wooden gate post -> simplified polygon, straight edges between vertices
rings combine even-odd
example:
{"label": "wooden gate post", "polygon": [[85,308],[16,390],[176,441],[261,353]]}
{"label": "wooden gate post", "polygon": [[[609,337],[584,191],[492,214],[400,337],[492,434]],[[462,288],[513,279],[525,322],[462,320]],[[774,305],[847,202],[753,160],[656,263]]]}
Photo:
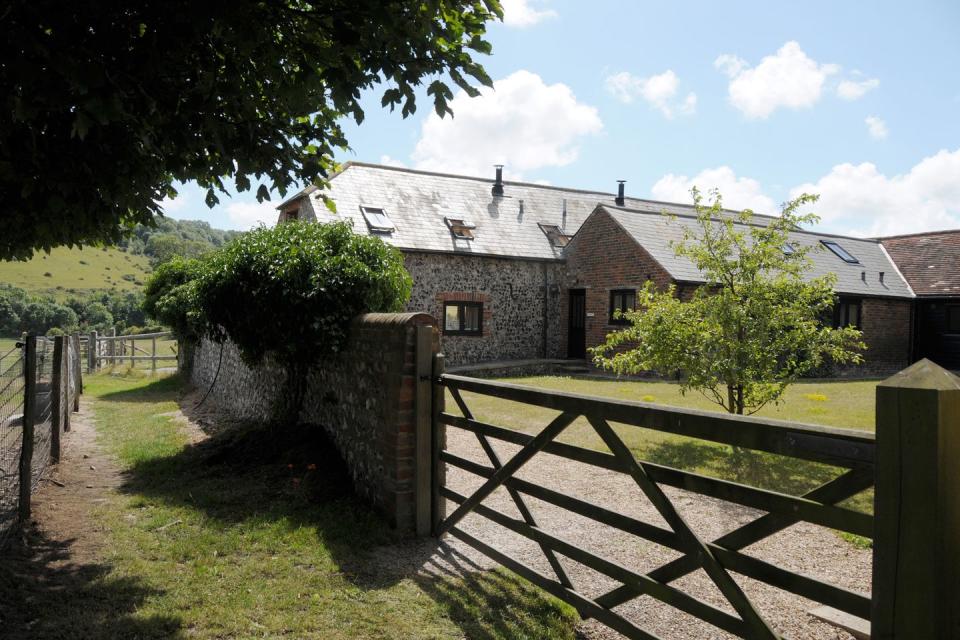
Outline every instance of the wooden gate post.
{"label": "wooden gate post", "polygon": [[432,440],[431,451],[432,466],[431,481],[431,533],[436,536],[440,525],[445,518],[445,502],[440,494],[441,487],[444,483],[445,477],[444,463],[440,460],[440,454],[446,445],[445,430],[445,425],[440,422],[440,415],[445,409],[445,388],[439,381],[445,370],[444,354],[438,353],[433,356],[432,379],[433,384],[432,397],[433,408],[432,412],[431,429]]}
{"label": "wooden gate post", "polygon": [[37,360],[36,355],[36,336],[25,337],[24,356],[24,406],[21,449],[19,465],[19,475],[18,518],[21,523],[26,523],[31,517],[32,463],[35,425],[37,408],[36,395]]}
{"label": "wooden gate post", "polygon": [[55,464],[59,462],[61,454],[61,435],[64,424],[64,412],[66,408],[63,401],[64,389],[68,382],[65,378],[65,340],[63,336],[56,336],[54,340],[53,359],[51,365],[51,429],[50,452],[51,462]]}
{"label": "wooden gate post", "polygon": [[875,640],[929,638],[960,640],[960,379],[925,358],[877,386],[876,440],[877,444],[871,638]]}
{"label": "wooden gate post", "polygon": [[87,372],[91,374],[95,373],[98,365],[97,353],[98,351],[98,336],[97,331],[92,331],[89,335],[88,339],[87,362]]}
{"label": "wooden gate post", "polygon": [[415,390],[415,530],[417,537],[429,536],[431,530],[432,494],[432,418],[433,414],[431,373],[432,375],[433,339],[434,327],[427,325],[417,325],[416,331],[415,372],[416,379]]}
{"label": "wooden gate post", "polygon": [[81,346],[79,334],[75,334],[72,338],[73,342],[73,358],[70,365],[74,367],[75,383],[74,403],[72,411],[77,413],[80,409],[80,396],[83,392],[83,369],[81,361]]}

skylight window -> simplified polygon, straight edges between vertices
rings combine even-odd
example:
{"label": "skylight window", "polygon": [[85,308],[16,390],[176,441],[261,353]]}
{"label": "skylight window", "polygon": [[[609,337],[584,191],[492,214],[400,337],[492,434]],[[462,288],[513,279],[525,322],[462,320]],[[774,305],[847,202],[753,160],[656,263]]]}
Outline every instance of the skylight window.
{"label": "skylight window", "polygon": [[540,228],[545,234],[549,240],[552,246],[559,248],[565,247],[569,242],[572,236],[568,235],[562,228],[557,225],[539,223]]}
{"label": "skylight window", "polygon": [[782,251],[787,257],[796,253],[796,249],[792,244],[788,243],[784,243],[782,246]]}
{"label": "skylight window", "polygon": [[475,225],[463,219],[457,219],[445,217],[444,220],[453,235],[455,239],[463,239],[470,240],[475,238],[474,233]]}
{"label": "skylight window", "polygon": [[836,255],[846,262],[849,263],[859,263],[859,260],[853,256],[835,241],[829,240],[821,240],[821,243],[829,249]]}
{"label": "skylight window", "polygon": [[395,226],[383,208],[378,208],[361,206],[360,208],[366,222],[371,231],[378,233],[390,233],[395,230]]}

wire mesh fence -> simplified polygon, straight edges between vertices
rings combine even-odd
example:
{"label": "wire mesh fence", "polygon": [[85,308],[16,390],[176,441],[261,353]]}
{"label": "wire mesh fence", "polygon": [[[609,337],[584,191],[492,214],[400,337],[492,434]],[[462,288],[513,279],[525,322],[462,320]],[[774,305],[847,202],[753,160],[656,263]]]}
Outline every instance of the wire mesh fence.
{"label": "wire mesh fence", "polygon": [[19,464],[23,431],[22,426],[25,382],[23,350],[22,346],[16,346],[0,357],[0,546],[4,543],[16,522],[19,486]]}
{"label": "wire mesh fence", "polygon": [[54,364],[54,340],[46,337],[36,337],[36,356],[35,383],[36,411],[34,421],[34,439],[33,456],[31,470],[31,490],[36,490],[40,479],[50,463],[52,431],[52,410],[53,406],[52,383]]}
{"label": "wire mesh fence", "polygon": [[[68,429],[70,412],[76,409],[75,399],[82,391],[78,342],[75,337],[49,338],[40,336],[27,338],[12,349],[0,355],[0,548],[7,541],[18,522],[29,515],[30,493],[36,489],[51,463],[56,462],[60,454],[60,437],[63,430]],[[24,433],[31,434],[25,440]]]}

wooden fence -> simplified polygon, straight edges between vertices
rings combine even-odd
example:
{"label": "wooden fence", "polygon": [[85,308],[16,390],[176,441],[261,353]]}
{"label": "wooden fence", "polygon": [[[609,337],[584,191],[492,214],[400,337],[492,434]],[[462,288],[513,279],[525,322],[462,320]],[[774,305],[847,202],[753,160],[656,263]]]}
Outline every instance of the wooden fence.
{"label": "wooden fence", "polygon": [[[165,352],[158,349],[158,344],[172,341],[172,332],[163,332],[144,334],[119,335],[107,335],[101,336],[96,332],[92,332],[87,338],[86,363],[87,371],[91,373],[103,367],[127,363],[132,367],[149,362],[151,370],[156,371],[158,362],[176,362],[178,357],[175,345]],[[148,347],[137,345],[147,343]]]}
{"label": "wooden fence", "polygon": [[[577,395],[443,373],[442,354],[435,357],[432,494],[434,534],[454,536],[628,638],[656,638],[613,609],[639,596],[647,595],[741,638],[781,638],[729,573],[737,573],[833,608],[851,631],[871,625],[873,638],[960,638],[960,379],[925,360],[881,384],[877,392],[877,433],[872,433]],[[649,429],[839,467],[835,478],[799,497],[638,460],[610,424]],[[875,539],[872,597],[789,570],[745,553],[744,548],[800,521]],[[654,506],[670,528],[651,524],[517,477],[515,472],[540,452],[627,475]],[[546,531],[537,524],[527,496],[684,554],[652,571],[641,574],[565,540],[561,532]],[[689,527],[661,486],[675,487],[757,509],[766,514],[714,540],[705,540]],[[476,420],[462,393],[468,392],[555,410],[559,413],[536,435]],[[548,576],[469,534],[459,524],[468,513],[475,513],[538,544],[555,575]],[[597,598],[579,592],[557,558],[561,555],[613,579],[620,585]],[[691,596],[670,583],[701,568],[711,579],[736,614]],[[445,426],[473,432],[489,460],[489,465],[476,463],[442,448]],[[557,436],[582,415],[610,451],[593,450],[556,441]],[[445,485],[445,464],[482,477],[481,487],[467,497]],[[511,517],[482,503],[498,487],[506,488],[521,517]],[[843,500],[875,486],[874,516],[839,506]],[[501,460],[490,440],[508,442],[521,447],[509,460]],[[446,412],[440,399],[448,390],[463,416]],[[456,506],[447,516],[445,499]]]}
{"label": "wooden fence", "polygon": [[79,336],[61,336],[50,338],[39,336],[26,336],[17,346],[16,357],[5,359],[2,391],[0,395],[0,471],[0,545],[4,542],[17,524],[27,521],[31,514],[31,494],[38,486],[49,466],[60,462],[63,432],[69,431],[71,413],[79,410],[79,399],[83,386]]}

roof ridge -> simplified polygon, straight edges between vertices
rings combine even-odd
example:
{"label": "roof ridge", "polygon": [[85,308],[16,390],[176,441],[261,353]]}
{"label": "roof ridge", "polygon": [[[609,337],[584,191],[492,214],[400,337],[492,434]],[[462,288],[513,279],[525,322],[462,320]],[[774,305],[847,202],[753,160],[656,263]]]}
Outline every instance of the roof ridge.
{"label": "roof ridge", "polygon": [[[355,166],[432,176],[477,181],[492,184],[492,179],[482,177],[387,165],[362,161],[351,160],[341,164],[337,176],[350,167]],[[504,184],[556,191],[592,195],[609,196],[612,200],[618,196],[612,192],[557,186],[523,181],[503,180]],[[626,200],[651,204],[667,205],[693,209],[693,204],[656,200],[626,195]],[[768,214],[754,213],[758,216],[772,219],[779,216]],[[740,212],[732,209],[722,209],[723,211],[736,214]]]}
{"label": "roof ridge", "polygon": [[945,229],[941,230],[937,230],[886,236],[879,236],[875,239],[879,241],[904,238],[924,236],[929,236],[947,234],[955,234],[960,233],[960,229]]}
{"label": "roof ridge", "polygon": [[[822,232],[799,228],[792,232],[830,238],[838,238],[876,244],[880,244],[880,240],[875,238],[863,238],[852,236]],[[599,203],[598,206],[615,210],[646,215],[661,215],[658,213],[626,207],[611,206],[604,203]],[[686,218],[695,219],[696,215],[684,214],[669,214]],[[734,221],[738,224],[744,224],[755,227],[761,227],[762,225],[753,222],[745,223]],[[764,217],[769,217],[761,214],[754,214]],[[731,213],[740,213],[734,211]],[[722,210],[726,212],[730,210]]]}

